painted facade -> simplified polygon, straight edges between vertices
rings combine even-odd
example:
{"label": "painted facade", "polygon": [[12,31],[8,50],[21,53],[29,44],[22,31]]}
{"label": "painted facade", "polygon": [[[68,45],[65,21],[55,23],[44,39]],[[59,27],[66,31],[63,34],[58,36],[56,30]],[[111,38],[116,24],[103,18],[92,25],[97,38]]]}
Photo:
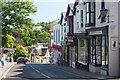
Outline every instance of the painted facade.
{"label": "painted facade", "polygon": [[60,24],[56,24],[58,25],[54,25],[53,28],[53,41],[52,45],[53,49],[53,56],[54,54],[53,59],[53,64],[57,64],[60,60],[61,54],[61,28]]}
{"label": "painted facade", "polygon": [[[117,77],[120,76],[120,52],[120,29],[119,27],[120,23],[119,19],[120,21],[119,13],[120,15],[120,3],[116,2],[106,2],[106,0],[99,0],[99,2],[95,2],[98,0],[92,0],[88,2],[87,0],[80,2],[82,1],[76,0],[77,1],[73,4],[68,4],[66,15],[62,15],[64,14],[62,12],[60,24],[61,25],[61,35],[64,37],[61,37],[61,43],[64,42],[64,44],[62,44],[62,58],[63,64],[67,64],[69,66],[73,68],[80,68],[85,67],[88,71],[93,72],[99,73],[104,75],[117,76]],[[66,31],[64,32],[62,31],[66,26]],[[63,24],[67,23],[66,24],[66,25]]]}

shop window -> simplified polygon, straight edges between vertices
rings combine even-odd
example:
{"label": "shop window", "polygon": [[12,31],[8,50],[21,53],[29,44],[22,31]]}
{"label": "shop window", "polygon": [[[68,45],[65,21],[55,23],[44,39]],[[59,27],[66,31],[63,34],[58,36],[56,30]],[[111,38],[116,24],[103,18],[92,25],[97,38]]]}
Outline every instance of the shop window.
{"label": "shop window", "polygon": [[106,36],[103,36],[102,39],[102,66],[106,68],[108,67],[108,46],[107,48],[108,44],[108,40]]}
{"label": "shop window", "polygon": [[91,63],[95,64],[96,65],[101,65],[106,68],[108,67],[108,37],[106,36],[95,36],[91,38],[90,41],[90,48],[91,52],[90,53]]}
{"label": "shop window", "polygon": [[86,40],[82,39],[79,40],[79,44],[78,57],[78,62],[84,65],[87,65],[87,54],[85,45],[86,41],[85,43]]}
{"label": "shop window", "polygon": [[80,47],[84,47],[84,40],[80,40]]}
{"label": "shop window", "polygon": [[101,36],[97,36],[96,39],[96,64],[101,64]]}
{"label": "shop window", "polygon": [[91,56],[90,54],[91,58],[91,63],[94,63],[95,65],[95,58],[96,60],[95,55],[96,55],[95,52],[95,38],[93,38],[90,40],[91,46],[90,44],[91,48],[90,46],[91,50]]}

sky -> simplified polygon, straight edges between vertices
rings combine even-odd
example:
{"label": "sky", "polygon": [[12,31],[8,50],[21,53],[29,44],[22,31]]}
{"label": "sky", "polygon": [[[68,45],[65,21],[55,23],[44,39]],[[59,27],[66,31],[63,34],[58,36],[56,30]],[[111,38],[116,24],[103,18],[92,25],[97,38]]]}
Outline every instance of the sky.
{"label": "sky", "polygon": [[47,0],[42,1],[38,0],[40,1],[35,0],[34,2],[34,6],[37,7],[37,13],[35,15],[31,15],[30,18],[31,18],[36,22],[34,23],[41,22],[47,22],[51,21],[56,20],[59,18],[60,20],[61,12],[66,12],[67,10],[68,3],[73,3],[76,1],[74,0],[66,0],[64,1],[60,0],[62,1],[56,0],[58,1],[53,0],[49,1],[51,0],[47,1]]}

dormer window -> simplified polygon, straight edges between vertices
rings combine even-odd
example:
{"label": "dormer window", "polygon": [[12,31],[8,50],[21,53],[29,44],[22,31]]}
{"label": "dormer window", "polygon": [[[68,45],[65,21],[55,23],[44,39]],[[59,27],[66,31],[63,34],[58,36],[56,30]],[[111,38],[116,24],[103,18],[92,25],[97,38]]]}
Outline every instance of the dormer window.
{"label": "dormer window", "polygon": [[86,5],[86,26],[89,26],[87,27],[91,26],[95,26],[95,2],[87,2]]}

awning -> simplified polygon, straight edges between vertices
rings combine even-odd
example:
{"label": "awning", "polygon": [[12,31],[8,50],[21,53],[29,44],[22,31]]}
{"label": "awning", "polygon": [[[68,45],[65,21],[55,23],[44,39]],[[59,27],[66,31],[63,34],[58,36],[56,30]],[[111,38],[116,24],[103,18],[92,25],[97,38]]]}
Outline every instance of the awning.
{"label": "awning", "polygon": [[62,47],[59,45],[55,45],[53,42],[52,48],[53,48],[59,51],[60,53],[62,51]]}

